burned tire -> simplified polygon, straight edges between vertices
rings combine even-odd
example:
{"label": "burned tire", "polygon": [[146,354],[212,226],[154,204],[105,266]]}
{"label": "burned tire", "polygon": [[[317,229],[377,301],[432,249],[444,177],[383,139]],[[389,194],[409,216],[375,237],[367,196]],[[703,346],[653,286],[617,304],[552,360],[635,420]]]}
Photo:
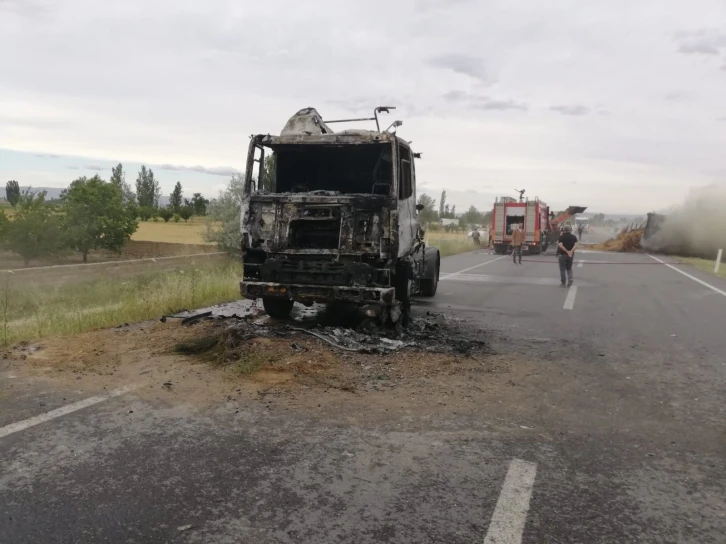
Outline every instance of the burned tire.
{"label": "burned tire", "polygon": [[433,279],[421,279],[420,284],[421,294],[424,296],[431,297],[435,295],[437,290],[438,285],[440,264],[437,259],[435,275]]}
{"label": "burned tire", "polygon": [[288,318],[294,304],[292,300],[288,300],[282,299],[265,297],[263,300],[264,309],[268,316],[280,319]]}

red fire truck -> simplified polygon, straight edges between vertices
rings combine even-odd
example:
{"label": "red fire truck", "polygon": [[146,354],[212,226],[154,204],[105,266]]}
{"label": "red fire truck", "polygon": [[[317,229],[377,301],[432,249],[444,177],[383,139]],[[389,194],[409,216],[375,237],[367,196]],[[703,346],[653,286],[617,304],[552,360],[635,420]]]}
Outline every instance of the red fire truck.
{"label": "red fire truck", "polygon": [[513,230],[517,224],[521,224],[525,234],[525,239],[522,250],[531,254],[538,254],[546,251],[549,243],[548,233],[551,229],[549,207],[542,201],[537,198],[531,200],[520,197],[520,201],[510,197],[501,197],[496,199],[493,210],[490,234],[490,241],[496,254],[506,254],[511,244]]}

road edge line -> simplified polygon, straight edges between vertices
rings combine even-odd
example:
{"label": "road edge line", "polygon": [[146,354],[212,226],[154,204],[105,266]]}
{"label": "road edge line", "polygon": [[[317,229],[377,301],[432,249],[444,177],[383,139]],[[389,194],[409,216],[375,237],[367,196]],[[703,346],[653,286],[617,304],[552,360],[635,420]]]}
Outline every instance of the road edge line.
{"label": "road edge line", "polygon": [[645,254],[649,257],[673,270],[706,287],[721,295],[726,297],[726,292],[682,270],[650,254]]}
{"label": "road edge line", "polygon": [[131,385],[116,389],[105,394],[91,397],[69,404],[36,416],[0,427],[0,439],[15,433],[46,422],[51,420],[91,406],[129,392],[137,388],[137,385]]}
{"label": "road edge line", "polygon": [[535,479],[537,464],[519,459],[512,459],[484,540],[482,544],[521,544]]}

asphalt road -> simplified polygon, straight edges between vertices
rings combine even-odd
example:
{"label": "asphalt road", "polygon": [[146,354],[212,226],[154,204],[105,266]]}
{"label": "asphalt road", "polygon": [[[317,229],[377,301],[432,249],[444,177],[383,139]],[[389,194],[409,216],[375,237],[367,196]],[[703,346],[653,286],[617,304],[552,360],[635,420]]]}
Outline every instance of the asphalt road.
{"label": "asphalt road", "polygon": [[482,250],[444,259],[437,297],[418,301],[414,313],[432,311],[476,322],[496,350],[530,369],[508,393],[465,412],[418,412],[403,404],[400,412],[383,417],[362,411],[311,413],[252,403],[201,408],[187,403],[155,402],[126,391],[25,429],[26,419],[89,397],[76,390],[28,380],[0,364],[0,543],[91,543],[95,542],[270,543],[386,542],[407,543],[724,543],[726,532],[726,282],[688,267],[675,266],[689,277],[647,256],[577,252],[574,289],[560,289],[554,256],[525,256],[522,266]]}

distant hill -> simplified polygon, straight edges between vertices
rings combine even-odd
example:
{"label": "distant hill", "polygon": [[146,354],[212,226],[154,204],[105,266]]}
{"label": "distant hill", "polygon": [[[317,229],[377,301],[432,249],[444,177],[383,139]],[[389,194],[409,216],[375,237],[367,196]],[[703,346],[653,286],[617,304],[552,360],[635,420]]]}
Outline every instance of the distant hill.
{"label": "distant hill", "polygon": [[[42,187],[30,187],[33,192],[40,192],[45,191],[47,192],[46,199],[49,200],[56,199],[60,198],[61,193],[64,189],[60,188]],[[169,203],[169,195],[162,195],[159,202],[160,206],[167,206]],[[4,185],[0,190],[0,199],[6,199]],[[29,187],[25,186],[20,186],[21,191],[24,191],[29,188]]]}

